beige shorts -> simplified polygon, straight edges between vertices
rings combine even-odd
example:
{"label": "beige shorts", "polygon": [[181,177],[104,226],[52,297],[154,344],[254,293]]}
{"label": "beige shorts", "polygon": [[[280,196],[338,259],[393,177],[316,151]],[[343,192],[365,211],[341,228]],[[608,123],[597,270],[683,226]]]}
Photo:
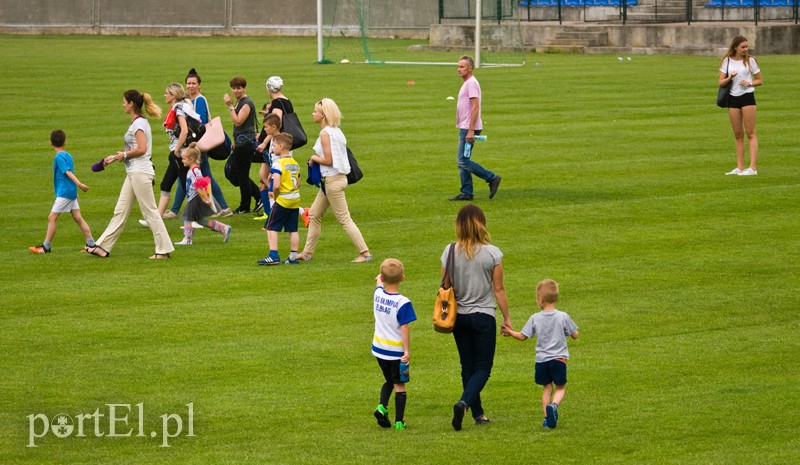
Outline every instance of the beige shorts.
{"label": "beige shorts", "polygon": [[79,210],[79,207],[77,199],[69,199],[61,197],[57,197],[50,212],[63,213],[67,213],[73,210]]}

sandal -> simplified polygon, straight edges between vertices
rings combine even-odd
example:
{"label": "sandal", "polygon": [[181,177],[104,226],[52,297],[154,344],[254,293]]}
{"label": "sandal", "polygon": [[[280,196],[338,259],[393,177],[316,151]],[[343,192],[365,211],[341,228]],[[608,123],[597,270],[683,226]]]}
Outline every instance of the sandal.
{"label": "sandal", "polygon": [[372,262],[373,260],[373,256],[371,255],[360,255],[351,261],[354,263],[361,263]]}
{"label": "sandal", "polygon": [[149,257],[149,259],[153,260],[156,259],[167,259],[171,258],[170,254],[168,253],[163,253],[165,254],[159,253],[155,253],[155,254]]}
{"label": "sandal", "polygon": [[[110,253],[101,247],[96,245],[94,247],[84,246],[83,250],[88,253],[95,256],[102,258],[108,258],[110,255]],[[104,253],[104,255],[98,252],[98,249]]]}

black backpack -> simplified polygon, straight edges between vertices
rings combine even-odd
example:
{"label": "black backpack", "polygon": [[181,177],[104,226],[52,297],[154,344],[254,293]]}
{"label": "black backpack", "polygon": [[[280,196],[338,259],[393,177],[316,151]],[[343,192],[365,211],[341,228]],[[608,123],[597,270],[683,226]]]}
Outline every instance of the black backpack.
{"label": "black backpack", "polygon": [[[204,124],[199,120],[186,115],[185,118],[187,123],[188,133],[185,141],[182,147],[187,147],[190,143],[198,141],[205,133],[206,129]],[[181,129],[180,124],[176,124],[174,131],[175,138],[180,137]]]}

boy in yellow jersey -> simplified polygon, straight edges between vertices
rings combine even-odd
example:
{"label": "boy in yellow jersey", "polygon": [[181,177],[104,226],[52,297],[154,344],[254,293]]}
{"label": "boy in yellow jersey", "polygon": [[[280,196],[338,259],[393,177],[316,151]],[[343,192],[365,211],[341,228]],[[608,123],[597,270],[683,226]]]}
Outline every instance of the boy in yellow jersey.
{"label": "boy in yellow jersey", "polygon": [[[270,251],[267,257],[258,261],[258,265],[298,264],[297,257],[299,245],[298,225],[300,201],[299,179],[300,173],[300,164],[291,156],[292,137],[289,133],[279,133],[273,137],[272,145],[274,156],[272,166],[270,170],[272,178],[270,197],[275,198],[275,204],[268,220],[267,227],[267,232]],[[289,232],[290,246],[290,256],[282,263],[278,253],[278,232],[282,231]]]}

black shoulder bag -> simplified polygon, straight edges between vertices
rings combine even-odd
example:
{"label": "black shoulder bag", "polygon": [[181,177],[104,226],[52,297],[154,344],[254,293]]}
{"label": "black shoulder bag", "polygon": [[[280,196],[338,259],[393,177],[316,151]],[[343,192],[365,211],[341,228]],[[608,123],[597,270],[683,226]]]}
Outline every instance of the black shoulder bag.
{"label": "black shoulder bag", "polygon": [[[718,91],[717,102],[717,106],[723,108],[729,108],[730,90],[734,81],[731,79],[727,85],[719,87]],[[728,56],[726,64],[726,77],[730,76],[729,75],[729,71],[730,58]]]}
{"label": "black shoulder bag", "polygon": [[296,113],[287,113],[282,99],[277,99],[281,104],[283,113],[282,118],[283,132],[291,134],[293,138],[292,145],[292,150],[299,148],[307,144],[307,137]]}

